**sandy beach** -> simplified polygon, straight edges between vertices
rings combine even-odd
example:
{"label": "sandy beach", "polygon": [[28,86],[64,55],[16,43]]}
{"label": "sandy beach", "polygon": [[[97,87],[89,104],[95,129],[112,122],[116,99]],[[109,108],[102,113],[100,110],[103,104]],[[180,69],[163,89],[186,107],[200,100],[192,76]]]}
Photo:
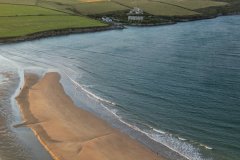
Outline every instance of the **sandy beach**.
{"label": "sandy beach", "polygon": [[163,160],[164,158],[157,155],[135,140],[131,139],[128,135],[124,134],[113,128],[105,122],[87,111],[81,109],[75,105],[69,96],[67,96],[60,82],[60,74],[53,72],[51,73],[47,73],[41,80],[37,75],[31,74],[25,74],[25,84],[20,93],[16,98],[23,116],[23,123],[21,124],[30,127],[44,147],[46,148],[55,160]]}

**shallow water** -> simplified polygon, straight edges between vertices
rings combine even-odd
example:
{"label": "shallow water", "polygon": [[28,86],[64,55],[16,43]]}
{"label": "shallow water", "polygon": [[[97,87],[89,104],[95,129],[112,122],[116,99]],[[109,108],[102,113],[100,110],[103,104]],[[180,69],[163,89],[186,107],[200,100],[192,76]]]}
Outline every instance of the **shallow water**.
{"label": "shallow water", "polygon": [[176,24],[169,26],[138,28],[130,27],[125,30],[57,37],[15,44],[0,46],[0,52],[2,56],[10,60],[20,68],[28,71],[40,73],[56,70],[62,73],[66,91],[80,106],[111,122],[113,126],[117,127],[151,147],[155,151],[173,159],[177,159],[171,153],[149,140],[153,140],[170,148],[185,158],[192,159],[238,160],[240,156],[240,65],[240,33],[239,29],[240,23],[240,16],[229,16],[215,19]]}
{"label": "shallow water", "polygon": [[24,127],[20,128],[15,128],[14,125],[21,123],[21,116],[15,102],[13,95],[18,87],[20,81],[18,72],[18,68],[3,57],[0,56],[0,160],[31,160],[33,159],[40,160],[42,159],[51,160],[50,155],[45,151],[41,145],[37,140],[33,134],[30,129]]}

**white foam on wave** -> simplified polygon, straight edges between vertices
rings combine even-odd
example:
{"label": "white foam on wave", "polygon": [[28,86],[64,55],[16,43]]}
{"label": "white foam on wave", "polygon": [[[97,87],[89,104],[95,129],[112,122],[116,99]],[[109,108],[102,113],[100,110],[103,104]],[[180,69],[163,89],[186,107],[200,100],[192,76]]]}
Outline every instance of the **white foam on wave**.
{"label": "white foam on wave", "polygon": [[204,144],[200,144],[201,147],[203,147],[208,150],[212,150],[213,148]]}
{"label": "white foam on wave", "polygon": [[[174,137],[170,134],[166,134],[166,132],[151,127],[151,130],[142,130],[138,127],[124,121],[121,116],[117,115],[116,109],[110,109],[104,105],[101,106],[103,107],[112,114],[121,122],[131,128],[145,135],[151,139],[159,143],[160,143],[171,150],[177,153],[183,157],[189,160],[203,160],[203,159],[197,149],[192,146],[192,145],[186,142],[181,141],[177,140],[179,139]],[[155,132],[152,132],[153,131]]]}
{"label": "white foam on wave", "polygon": [[182,141],[186,141],[187,139],[180,137],[177,138]]}
{"label": "white foam on wave", "polygon": [[163,130],[153,128],[154,131],[159,133],[162,134],[166,134],[166,132],[162,131]]}
{"label": "white foam on wave", "polygon": [[148,137],[149,136],[152,139],[164,145],[177,153],[183,157],[184,157],[189,160],[202,160],[202,158],[198,150],[195,148],[190,144],[186,142],[181,141],[177,138],[171,135],[164,136],[158,135],[160,134],[149,133]]}
{"label": "white foam on wave", "polygon": [[105,103],[115,106],[116,104],[116,103],[109,101],[100,97],[93,93],[89,91],[82,85],[81,85],[73,79],[65,72],[64,73],[71,81],[74,85],[78,87],[82,90],[91,98],[91,97],[94,98],[99,101]]}
{"label": "white foam on wave", "polygon": [[98,101],[104,109],[110,113],[122,123],[131,128],[145,135],[151,139],[165,146],[171,150],[177,153],[181,156],[189,160],[203,160],[203,159],[197,148],[196,148],[189,143],[185,142],[187,140],[186,139],[179,137],[175,137],[171,134],[168,134],[164,131],[152,127],[148,127],[151,129],[147,130],[143,130],[136,126],[129,123],[122,119],[122,117],[117,114],[118,110],[116,109],[111,109],[105,105],[103,104],[107,104],[115,107],[116,103],[107,100],[100,97],[89,91],[82,85],[81,85],[72,78],[65,72],[64,73],[75,86],[80,88],[81,90],[85,92],[88,97]]}

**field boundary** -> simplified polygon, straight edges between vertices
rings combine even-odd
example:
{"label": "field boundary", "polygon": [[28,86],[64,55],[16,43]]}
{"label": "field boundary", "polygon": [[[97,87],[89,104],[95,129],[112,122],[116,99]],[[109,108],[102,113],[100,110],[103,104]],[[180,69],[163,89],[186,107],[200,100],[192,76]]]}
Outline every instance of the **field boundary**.
{"label": "field boundary", "polygon": [[151,2],[156,2],[164,4],[170,5],[184,9],[195,12],[199,13],[195,10],[194,10],[187,8],[174,4],[169,3],[156,0],[147,0]]}

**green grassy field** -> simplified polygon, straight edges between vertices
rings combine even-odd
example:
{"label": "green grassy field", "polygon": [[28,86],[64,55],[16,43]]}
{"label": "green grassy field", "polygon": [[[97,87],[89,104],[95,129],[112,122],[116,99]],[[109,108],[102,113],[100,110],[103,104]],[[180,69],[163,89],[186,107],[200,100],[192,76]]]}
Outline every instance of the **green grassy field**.
{"label": "green grassy field", "polygon": [[82,3],[75,5],[76,10],[80,13],[84,15],[88,15],[99,14],[117,11],[128,10],[130,9],[126,7],[110,1],[103,1],[101,2],[96,2],[86,3]]}
{"label": "green grassy field", "polygon": [[0,37],[14,37],[28,35],[37,32],[60,29],[73,28],[82,28],[91,27],[106,26],[108,25],[99,21],[82,16],[70,15],[66,13],[54,10],[43,8],[36,6],[22,5],[0,4]]}
{"label": "green grassy field", "polygon": [[31,5],[35,5],[37,0],[0,0],[0,3],[17,4],[22,4]]}
{"label": "green grassy field", "polygon": [[197,10],[197,9],[210,7],[215,6],[223,6],[227,4],[227,3],[208,0],[160,0],[112,0],[123,5],[131,7],[138,7],[142,9],[146,12],[153,15],[164,16],[183,16],[196,15],[200,14]]}
{"label": "green grassy field", "polygon": [[[49,0],[52,2],[64,4],[76,4],[80,2],[80,0]],[[42,0],[45,1],[49,1],[47,0]]]}
{"label": "green grassy field", "polygon": [[163,3],[155,2],[157,1],[139,0],[113,0],[115,1],[126,6],[133,7],[138,7],[142,9],[146,12],[153,15],[170,16],[181,16],[196,15],[200,13],[198,13],[190,10],[175,6]]}
{"label": "green grassy field", "polygon": [[200,13],[193,11],[178,7],[170,5],[157,2],[139,2],[137,6],[141,8],[148,13],[152,14],[153,15],[170,16],[182,16],[197,15]]}
{"label": "green grassy field", "polygon": [[189,9],[194,10],[202,8],[221,6],[223,6],[227,4],[228,3],[214,1],[210,0],[180,0],[182,1],[178,0],[152,0],[155,1],[165,3],[166,3],[182,7]]}
{"label": "green grassy field", "polygon": [[[37,5],[45,8],[49,8],[71,14],[78,14],[87,15],[102,14],[112,12],[116,12],[126,10],[133,7],[139,7],[147,13],[158,16],[189,16],[202,14],[198,10],[203,8],[223,6],[229,3],[224,2],[220,2],[215,0],[112,0],[108,1],[108,0],[104,1],[84,0],[0,0],[0,3],[18,3],[32,5]],[[227,0],[232,1],[234,0]]]}
{"label": "green grassy field", "polygon": [[107,0],[103,1],[95,0],[0,0],[0,37],[8,37],[21,36],[37,32],[49,30],[71,28],[93,27],[102,26],[107,26],[107,24],[101,22],[84,16],[90,16],[96,18],[101,18],[102,15],[113,15],[114,18],[122,18],[126,21],[127,17],[126,13],[133,7],[139,7],[148,15],[153,15],[156,21],[158,17],[169,17],[170,21],[175,19],[172,17],[198,17],[202,15],[208,16],[209,15],[216,15],[219,13],[240,12],[240,4],[239,0]]}
{"label": "green grassy field", "polygon": [[2,4],[0,4],[0,16],[17,16],[30,15],[34,16],[35,15],[68,15],[65,13],[56,11],[43,8],[42,8],[35,6],[16,5]]}
{"label": "green grassy field", "polygon": [[53,1],[42,0],[38,0],[37,4],[35,5],[42,7],[50,9],[59,11],[64,12],[70,14],[76,14],[76,12],[74,12],[75,8],[74,10],[74,5],[69,3],[61,3]]}
{"label": "green grassy field", "polygon": [[22,36],[42,31],[58,29],[73,28],[96,27],[94,26],[105,26],[106,24],[101,23],[95,20],[91,20],[91,19],[85,17],[73,16],[29,16],[31,17],[26,16],[22,16],[20,17],[1,17],[0,20],[0,37],[11,37]]}

